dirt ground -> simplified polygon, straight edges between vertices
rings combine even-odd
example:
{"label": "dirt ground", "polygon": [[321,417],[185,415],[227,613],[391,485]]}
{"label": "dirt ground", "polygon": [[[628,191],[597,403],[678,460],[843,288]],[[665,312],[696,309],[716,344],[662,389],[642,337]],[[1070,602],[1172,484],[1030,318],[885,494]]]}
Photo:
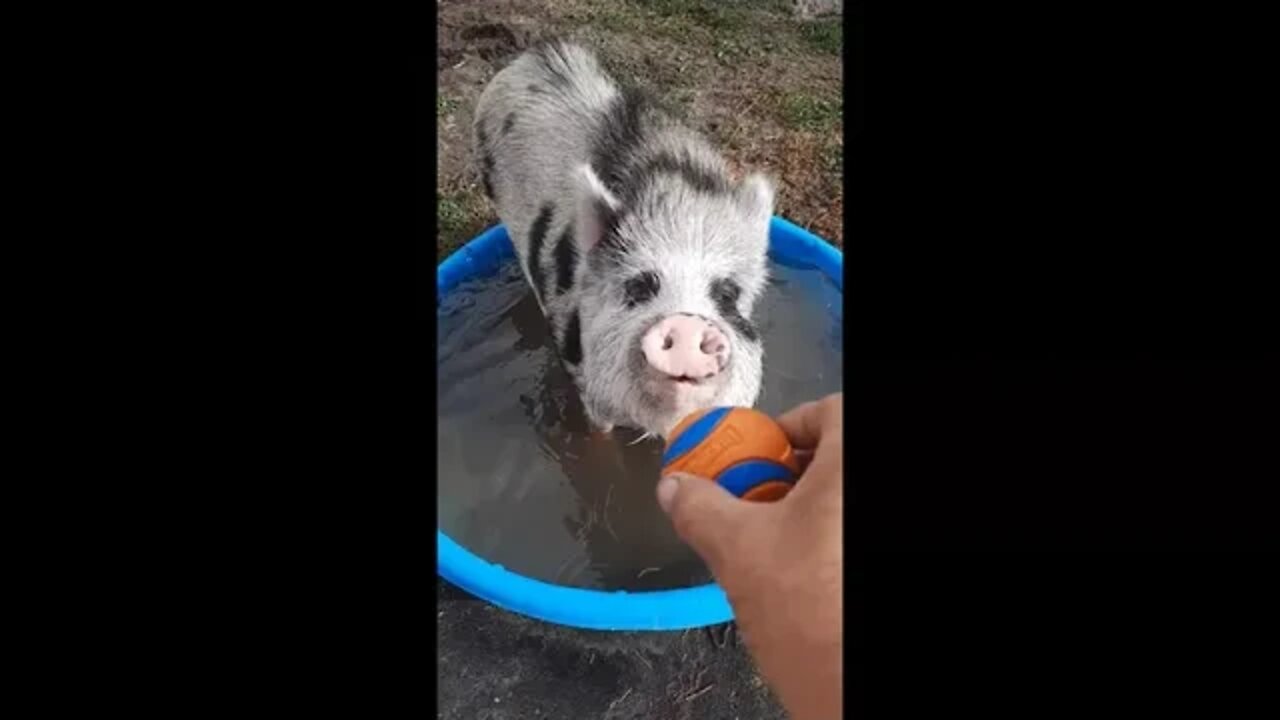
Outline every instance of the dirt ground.
{"label": "dirt ground", "polygon": [[438,136],[438,252],[442,258],[498,219],[483,193],[471,152],[470,126],[475,102],[487,81],[526,46],[550,35],[577,40],[597,51],[604,65],[619,78],[646,88],[676,115],[709,138],[724,154],[736,172],[763,171],[773,175],[779,183],[777,213],[842,247],[843,173],[842,25],[837,17],[800,20],[788,0],[441,0],[438,4],[438,94],[436,101]]}
{"label": "dirt ground", "polygon": [[755,670],[732,624],[679,632],[611,633],[573,630],[533,620],[501,610],[442,581],[437,583],[438,664],[438,720],[588,720],[783,720],[785,713]]}
{"label": "dirt ground", "polygon": [[[567,37],[597,50],[605,66],[618,77],[646,88],[676,115],[711,139],[737,172],[766,171],[778,181],[778,213],[842,247],[842,39],[840,18],[798,19],[787,0],[439,0],[438,7],[437,183],[438,255],[442,258],[498,220],[482,191],[470,147],[470,126],[474,105],[486,82],[525,47],[546,36]],[[507,613],[438,580],[437,605],[439,676],[438,719],[550,718],[771,720],[785,715],[757,673],[732,625],[675,633],[607,633],[570,630]]]}

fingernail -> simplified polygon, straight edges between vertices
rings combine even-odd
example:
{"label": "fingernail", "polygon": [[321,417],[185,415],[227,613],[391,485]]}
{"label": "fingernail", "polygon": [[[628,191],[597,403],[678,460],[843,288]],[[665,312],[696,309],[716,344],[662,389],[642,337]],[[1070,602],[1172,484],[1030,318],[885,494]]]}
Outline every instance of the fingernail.
{"label": "fingernail", "polygon": [[671,504],[678,489],[679,481],[677,477],[673,476],[666,476],[661,479],[657,486],[657,498],[659,504],[665,512],[670,512]]}

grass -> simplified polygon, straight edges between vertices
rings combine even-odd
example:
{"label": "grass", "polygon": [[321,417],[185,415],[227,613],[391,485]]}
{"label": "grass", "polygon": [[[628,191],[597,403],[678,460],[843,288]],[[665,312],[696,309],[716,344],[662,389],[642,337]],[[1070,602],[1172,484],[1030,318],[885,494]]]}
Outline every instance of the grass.
{"label": "grass", "polygon": [[820,161],[824,170],[834,178],[841,178],[843,174],[843,146],[841,142],[833,141],[824,145],[819,152]]}
{"label": "grass", "polygon": [[439,259],[443,258],[471,239],[487,226],[491,212],[479,190],[467,188],[462,190],[446,191],[442,190],[437,197],[437,250]]}
{"label": "grass", "polygon": [[767,65],[768,58],[780,56],[819,56],[840,55],[842,48],[842,25],[839,19],[804,21],[793,19],[790,3],[784,0],[612,0],[593,2],[589,0],[582,20],[585,24],[620,36],[660,38],[680,44],[716,61],[720,66]]}
{"label": "grass", "polygon": [[648,0],[641,2],[630,0],[629,4],[647,9],[663,18],[676,18],[701,25],[709,29],[730,32],[740,31],[747,23],[746,17],[740,4],[701,2],[694,0]]}
{"label": "grass", "polygon": [[612,0],[594,7],[590,17],[595,25],[613,33],[662,37],[690,47],[711,48],[713,56],[725,66],[751,58],[757,58],[777,48],[772,36],[779,30],[774,16],[761,13],[782,5],[776,0],[738,0],[734,2],[714,2],[707,0]]}
{"label": "grass", "polygon": [[804,23],[800,27],[800,35],[810,46],[821,52],[840,55],[843,43],[842,32],[842,23],[838,20],[821,20]]}
{"label": "grass", "polygon": [[612,4],[595,10],[591,13],[590,18],[595,25],[603,29],[617,33],[625,33],[637,29],[643,17],[629,8],[622,4]]}
{"label": "grass", "polygon": [[437,212],[438,228],[442,235],[456,235],[466,222],[466,212],[458,201],[450,196],[440,196],[438,200]]}
{"label": "grass", "polygon": [[795,92],[783,94],[779,104],[780,115],[785,123],[793,129],[816,132],[823,132],[833,129],[842,116],[842,102],[829,100],[806,93]]}
{"label": "grass", "polygon": [[[647,90],[673,115],[706,134],[736,167],[774,170],[785,183],[784,202],[794,220],[814,223],[814,230],[840,244],[841,236],[838,207],[842,198],[843,156],[839,134],[843,108],[838,68],[843,39],[840,19],[798,20],[787,0],[563,0],[534,13],[539,23],[560,36],[573,36],[597,50],[606,69],[617,78]],[[449,164],[438,172],[438,249],[442,258],[497,220],[494,209],[483,196],[474,172],[455,167],[466,153],[452,153]],[[468,143],[466,109],[482,86],[482,78],[463,75],[438,91],[437,106],[443,141],[457,147]],[[527,19],[495,8],[494,16],[471,19],[454,9],[455,22],[519,24]]]}
{"label": "grass", "polygon": [[458,102],[442,95],[438,95],[436,103],[437,118],[442,118],[448,115],[458,106]]}

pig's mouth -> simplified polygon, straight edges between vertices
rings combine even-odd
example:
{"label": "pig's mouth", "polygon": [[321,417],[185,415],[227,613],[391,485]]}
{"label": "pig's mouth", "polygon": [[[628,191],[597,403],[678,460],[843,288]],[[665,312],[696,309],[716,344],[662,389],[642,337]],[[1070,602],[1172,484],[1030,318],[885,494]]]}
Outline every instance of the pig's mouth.
{"label": "pig's mouth", "polygon": [[673,376],[658,372],[648,367],[640,386],[644,417],[646,429],[663,437],[682,419],[695,410],[714,406],[723,384],[723,374],[700,378],[687,375]]}
{"label": "pig's mouth", "polygon": [[651,373],[649,377],[650,386],[656,391],[659,397],[666,398],[668,402],[675,402],[679,404],[681,400],[687,401],[714,394],[720,383],[720,375],[701,377],[696,377],[688,375],[674,376],[657,373]]}
{"label": "pig's mouth", "polygon": [[688,389],[710,387],[717,383],[722,373],[716,373],[704,375],[695,375],[687,374],[673,375],[662,372],[651,367],[644,367],[644,373],[647,377],[649,384],[659,388],[672,389]]}

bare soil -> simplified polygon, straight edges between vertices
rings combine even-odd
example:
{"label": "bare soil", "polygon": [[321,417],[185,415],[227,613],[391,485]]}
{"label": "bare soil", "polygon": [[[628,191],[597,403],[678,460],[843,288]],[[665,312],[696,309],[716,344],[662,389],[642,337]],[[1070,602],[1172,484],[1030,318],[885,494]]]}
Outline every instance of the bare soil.
{"label": "bare soil", "polygon": [[775,177],[779,185],[777,213],[842,247],[843,240],[842,143],[843,118],[840,18],[798,19],[792,2],[785,0],[538,0],[444,0],[438,3],[437,189],[438,253],[443,257],[498,220],[481,189],[471,147],[470,126],[476,100],[488,80],[528,45],[544,37],[570,38],[596,50],[605,66],[620,79],[643,86],[676,115],[709,138],[720,149],[736,172],[763,171]]}
{"label": "bare soil", "polygon": [[733,624],[679,632],[637,633],[581,631],[552,625],[507,612],[438,580],[437,593],[438,720],[526,720],[542,718],[550,720],[784,720],[785,713],[755,669]]}

